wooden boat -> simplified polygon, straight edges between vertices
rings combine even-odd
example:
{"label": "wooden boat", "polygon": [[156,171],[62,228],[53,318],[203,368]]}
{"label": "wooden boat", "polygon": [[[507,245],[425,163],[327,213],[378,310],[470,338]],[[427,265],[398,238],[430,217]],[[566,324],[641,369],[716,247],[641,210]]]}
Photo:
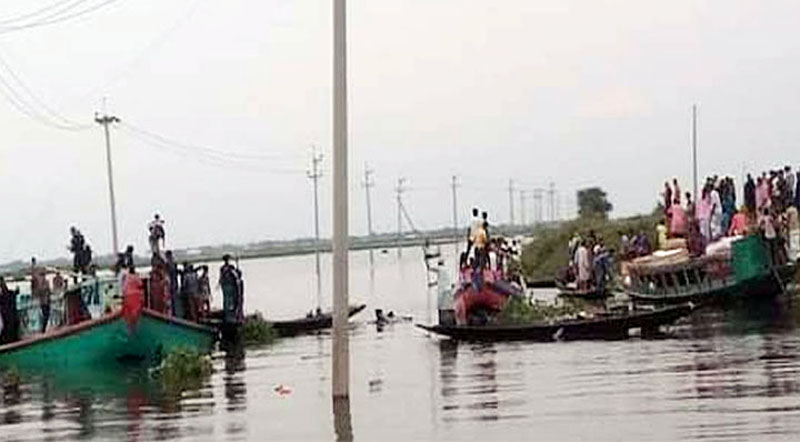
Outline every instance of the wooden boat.
{"label": "wooden boat", "polygon": [[[332,312],[327,312],[321,314],[292,320],[274,321],[269,321],[272,326],[280,336],[285,337],[332,328]],[[349,307],[348,317],[352,317],[367,308],[365,304]]]}
{"label": "wooden boat", "polygon": [[605,299],[612,294],[608,289],[601,291],[596,288],[580,289],[569,287],[560,281],[556,280],[555,284],[558,291],[558,296],[565,298],[571,298],[587,300],[600,300]]}
{"label": "wooden boat", "polygon": [[792,264],[774,268],[766,248],[759,236],[751,236],[747,238],[731,241],[729,254],[720,254],[697,257],[689,257],[685,251],[677,251],[657,257],[647,257],[638,259],[627,265],[627,271],[630,277],[630,285],[625,291],[634,301],[661,304],[672,304],[688,302],[701,303],[710,303],[771,296],[782,292],[786,283],[793,277],[796,266]]}
{"label": "wooden boat", "polygon": [[550,323],[537,323],[518,325],[491,325],[481,326],[459,325],[416,325],[421,329],[457,340],[470,341],[513,341],[524,340],[544,342],[559,340],[598,339],[622,339],[627,338],[631,329],[641,329],[643,334],[657,331],[660,326],[672,324],[679,319],[690,314],[695,307],[690,303],[672,306],[650,311],[635,311],[622,314],[605,314],[586,319],[573,319]]}
{"label": "wooden boat", "polygon": [[18,342],[0,346],[0,366],[22,369],[56,369],[83,366],[94,366],[101,367],[124,361],[157,361],[159,357],[177,348],[189,348],[204,352],[212,351],[216,336],[215,330],[194,323],[164,315],[148,309],[143,309],[136,319],[125,318],[122,310],[73,325],[65,326],[43,334],[31,336]]}

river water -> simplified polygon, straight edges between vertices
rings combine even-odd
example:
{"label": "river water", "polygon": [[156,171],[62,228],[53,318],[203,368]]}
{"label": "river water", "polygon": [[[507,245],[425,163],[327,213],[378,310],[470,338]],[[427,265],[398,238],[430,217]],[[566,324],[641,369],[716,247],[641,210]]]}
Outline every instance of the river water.
{"label": "river water", "polygon": [[[405,249],[400,259],[394,250],[375,254],[372,267],[366,251],[351,254],[351,301],[368,303],[368,310],[355,318],[351,336],[351,398],[349,409],[333,411],[330,390],[330,336],[326,334],[281,340],[273,345],[234,356],[214,355],[214,374],[197,390],[175,394],[156,387],[145,373],[86,373],[43,379],[24,377],[20,385],[5,384],[0,402],[0,440],[325,440],[351,437],[357,440],[626,440],[637,441],[710,440],[797,440],[800,435],[800,338],[796,326],[800,318],[800,301],[789,298],[724,312],[703,311],[671,329],[665,338],[644,340],[537,343],[460,344],[430,336],[406,322],[379,329],[368,323],[376,306],[413,316],[416,323],[432,321],[435,298],[426,290],[426,272],[419,249]],[[301,315],[315,304],[314,256],[243,261],[248,311],[261,310],[268,318],[289,318]],[[330,305],[329,274],[324,273],[323,306]],[[330,269],[329,256],[323,256],[323,270]]]}

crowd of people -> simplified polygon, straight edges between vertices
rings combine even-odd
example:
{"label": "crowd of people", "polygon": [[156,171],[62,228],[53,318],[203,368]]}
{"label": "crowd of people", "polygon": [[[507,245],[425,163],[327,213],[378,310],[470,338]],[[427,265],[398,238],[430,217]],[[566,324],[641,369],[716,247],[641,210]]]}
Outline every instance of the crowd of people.
{"label": "crowd of people", "polygon": [[[119,282],[124,311],[135,309],[134,305],[145,306],[162,314],[197,322],[207,318],[211,311],[212,293],[208,266],[184,262],[179,266],[171,250],[165,250],[165,235],[164,222],[157,213],[148,225],[148,238],[151,249],[150,270],[146,278],[142,278],[137,274],[133,245],[128,245],[124,252],[117,254],[116,262],[111,268]],[[40,331],[45,332],[50,322],[52,298],[61,299],[68,291],[70,281],[62,272],[40,266],[34,256],[28,271],[31,283],[31,295],[39,311]],[[242,271],[231,263],[231,256],[226,254],[220,269],[219,285],[223,294],[223,321],[230,323],[239,323],[244,320]],[[12,342],[19,338],[19,318],[17,314],[17,297],[20,288],[10,290],[4,279],[0,276],[0,343]],[[81,277],[96,277],[97,267],[93,261],[91,248],[78,228],[72,226],[70,230],[70,239],[68,250],[73,254],[72,277],[76,285]],[[73,311],[65,311],[65,321],[69,324],[88,318],[89,314],[82,300],[78,295],[79,306]]]}
{"label": "crowd of people", "polygon": [[[606,247],[603,238],[597,236],[591,229],[586,235],[575,234],[569,241],[568,250],[570,258],[569,264],[559,276],[560,280],[568,284],[574,282],[578,290],[596,290],[604,292],[607,284],[611,277],[612,261],[614,251]],[[639,244],[644,247],[645,243]]]}
{"label": "crowd of people", "polygon": [[459,280],[462,284],[471,283],[476,291],[480,291],[484,282],[505,279],[509,279],[512,261],[519,259],[519,243],[515,240],[509,241],[504,237],[490,235],[490,228],[487,211],[482,212],[477,208],[473,208],[471,222],[467,237],[467,249],[461,253],[459,261]]}
{"label": "crowd of people", "polygon": [[800,205],[800,170],[796,173],[787,167],[763,173],[755,179],[749,173],[742,188],[743,201],[737,206],[737,191],[733,177],[709,176],[702,185],[700,198],[695,202],[688,191],[682,197],[677,179],[673,179],[672,185],[666,181],[663,193],[664,219],[657,227],[658,248],[662,249],[669,248],[669,240],[685,240],[685,246],[693,256],[702,255],[708,245],[725,237],[761,234],[768,246],[773,262],[779,264],[798,259],[800,255],[800,225],[798,221],[798,209]]}

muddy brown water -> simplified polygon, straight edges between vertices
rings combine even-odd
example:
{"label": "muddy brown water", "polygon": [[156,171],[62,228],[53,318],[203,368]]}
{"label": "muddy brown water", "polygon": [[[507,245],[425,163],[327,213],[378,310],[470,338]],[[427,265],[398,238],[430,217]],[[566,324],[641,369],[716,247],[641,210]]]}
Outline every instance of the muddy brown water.
{"label": "muddy brown water", "polygon": [[[538,440],[647,441],[798,440],[800,436],[800,301],[789,297],[727,311],[702,311],[669,330],[667,336],[651,340],[484,344],[456,343],[425,334],[410,323],[398,323],[380,330],[368,323],[376,306],[414,316],[416,322],[432,321],[435,296],[425,289],[425,270],[419,249],[406,249],[400,259],[394,250],[374,254],[375,266],[369,266],[368,252],[357,252],[351,256],[351,300],[369,304],[368,310],[357,317],[351,335],[351,397],[349,408],[334,415],[330,392],[330,336],[326,334],[280,340],[276,344],[237,355],[215,354],[214,372],[199,389],[180,393],[165,391],[143,371],[65,374],[56,378],[23,377],[21,384],[3,386],[0,402],[0,441],[52,440],[328,440],[351,437],[356,440]],[[314,256],[252,260],[241,263],[245,275],[248,311],[261,310],[269,317],[288,318],[302,315],[314,305]],[[325,274],[325,300],[329,301],[329,275]],[[323,269],[329,268],[328,256],[323,256]]]}

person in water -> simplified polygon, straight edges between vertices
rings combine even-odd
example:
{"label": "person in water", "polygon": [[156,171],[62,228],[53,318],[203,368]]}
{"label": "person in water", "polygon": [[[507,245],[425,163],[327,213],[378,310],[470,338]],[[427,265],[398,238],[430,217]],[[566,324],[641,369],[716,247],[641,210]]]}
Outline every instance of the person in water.
{"label": "person in water", "polygon": [[240,271],[230,264],[231,257],[228,253],[223,256],[223,264],[220,269],[219,283],[223,293],[223,321],[226,323],[234,323],[238,322],[239,311],[238,302],[240,298],[239,294],[240,288],[240,280],[241,276]]}

